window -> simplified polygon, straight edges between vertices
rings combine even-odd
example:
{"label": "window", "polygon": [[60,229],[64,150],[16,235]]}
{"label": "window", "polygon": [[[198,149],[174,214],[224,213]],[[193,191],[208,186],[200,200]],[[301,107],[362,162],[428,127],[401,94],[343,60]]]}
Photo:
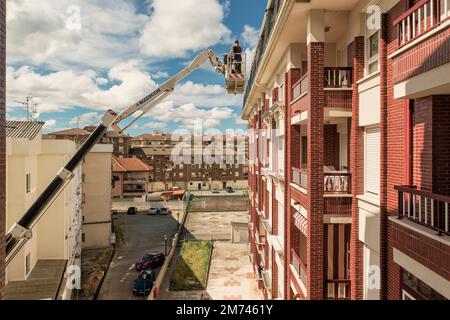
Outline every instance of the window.
{"label": "window", "polygon": [[446,300],[446,298],[439,293],[428,285],[409,272],[403,269],[402,274],[402,282],[403,292],[402,296],[403,300]]}
{"label": "window", "polygon": [[375,73],[379,71],[379,31],[374,32],[376,33],[371,34],[368,38],[368,51],[367,49],[368,54],[367,67],[368,73],[369,75]]}
{"label": "window", "polygon": [[374,195],[379,196],[380,190],[380,127],[374,128],[367,128],[365,136],[365,192]]}
{"label": "window", "polygon": [[26,257],[25,265],[26,271],[26,275],[28,275],[30,273],[31,269],[31,253],[28,253]]}
{"label": "window", "polygon": [[82,242],[85,243],[86,239],[85,233],[82,233]]}
{"label": "window", "polygon": [[85,183],[86,179],[85,181],[86,175],[84,174],[82,174],[82,183]]}
{"label": "window", "polygon": [[31,191],[31,176],[30,174],[26,174],[26,193],[30,193]]}

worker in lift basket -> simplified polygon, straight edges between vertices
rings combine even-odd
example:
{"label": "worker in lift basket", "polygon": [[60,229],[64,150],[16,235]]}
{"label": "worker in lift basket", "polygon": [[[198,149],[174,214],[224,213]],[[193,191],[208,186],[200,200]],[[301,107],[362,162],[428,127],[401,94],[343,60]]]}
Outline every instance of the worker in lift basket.
{"label": "worker in lift basket", "polygon": [[242,72],[242,49],[238,40],[237,39],[234,43],[232,50],[232,54],[233,54],[232,58],[233,64],[233,73],[241,74]]}

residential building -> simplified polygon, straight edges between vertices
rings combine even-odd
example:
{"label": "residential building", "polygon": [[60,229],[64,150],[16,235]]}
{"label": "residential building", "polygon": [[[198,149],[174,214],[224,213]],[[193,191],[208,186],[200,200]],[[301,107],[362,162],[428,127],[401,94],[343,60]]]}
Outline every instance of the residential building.
{"label": "residential building", "polygon": [[[6,113],[5,102],[6,58],[6,37],[1,37],[0,40],[0,301],[4,295],[5,279],[5,270],[4,266],[5,256],[5,221],[6,209],[5,204],[6,200],[5,175],[5,167],[6,163],[5,150],[6,145],[5,126],[5,117]],[[0,30],[6,30],[6,1],[0,2]]]}
{"label": "residential building", "polygon": [[[116,133],[115,131],[107,131],[104,136],[100,139],[99,144],[109,144],[113,145],[113,154],[118,157],[128,157],[131,143],[131,137],[127,135],[123,134]],[[96,127],[92,126],[88,126],[83,129],[76,128],[64,130],[47,134],[45,138],[52,139],[60,139],[65,140],[67,139],[75,141],[78,143],[83,143],[90,135],[94,131]]]}
{"label": "residential building", "polygon": [[[48,207],[46,211],[31,228],[33,236],[20,250],[8,266],[6,272],[7,278],[6,299],[32,299],[70,299],[72,289],[65,284],[72,266],[80,266],[81,246],[81,225],[82,221],[81,208],[81,168],[74,170],[74,177]],[[76,152],[76,145],[73,141],[65,140],[48,140],[42,139],[42,132],[43,122],[25,121],[6,121],[6,154],[7,158],[6,187],[7,200],[6,230],[10,229],[14,223],[20,220],[27,210],[39,196],[69,159]]]}
{"label": "residential building", "polygon": [[450,141],[450,80],[446,75],[450,70],[450,0],[407,1],[403,0],[353,0],[321,1],[269,0],[244,97],[243,119],[248,120],[251,129],[249,174],[250,196],[250,245],[255,274],[260,280],[260,287],[267,299],[433,299],[450,297],[450,242],[448,224]]}
{"label": "residential building", "polygon": [[[132,137],[125,134],[120,134],[114,131],[108,131],[100,141],[100,143],[105,144],[113,144],[113,154],[120,158],[129,158],[129,149],[130,151]],[[88,126],[83,129],[89,132],[93,132],[96,128],[95,126]]]}
{"label": "residential building", "polygon": [[[131,155],[140,159],[153,167],[149,185],[149,192],[166,191],[175,188],[190,190],[200,190],[223,189],[229,187],[242,190],[248,188],[248,168],[247,164],[248,140],[245,136],[236,135],[231,137],[219,136],[199,136],[199,146],[196,146],[196,140],[194,136],[175,136],[156,132],[152,134],[146,134],[133,138],[132,142]],[[215,159],[218,161],[205,161],[205,151],[209,147],[211,156],[215,156],[215,152],[222,152],[222,156]],[[173,155],[183,157],[183,161],[173,161]],[[180,143],[187,141],[187,147],[178,148]],[[216,137],[220,142],[220,147],[210,147],[216,143]],[[198,156],[194,153],[198,150]]]}
{"label": "residential building", "polygon": [[119,158],[113,155],[112,160],[112,196],[121,198],[128,197],[132,197],[136,198],[146,196],[149,192],[148,188],[152,167],[137,158]]}
{"label": "residential building", "polygon": [[113,145],[109,144],[97,144],[86,157],[82,165],[82,211],[83,217],[82,240],[82,247],[88,249],[108,248],[111,243],[111,226],[112,176],[112,159]]}

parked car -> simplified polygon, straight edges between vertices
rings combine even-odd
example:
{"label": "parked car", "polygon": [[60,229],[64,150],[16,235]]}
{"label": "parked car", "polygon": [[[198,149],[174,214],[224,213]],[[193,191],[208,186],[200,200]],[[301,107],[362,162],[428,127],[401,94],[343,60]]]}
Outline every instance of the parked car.
{"label": "parked car", "polygon": [[165,258],[164,254],[154,252],[156,253],[151,253],[147,254],[138,261],[135,265],[136,270],[140,271],[143,270],[155,269],[160,267],[164,264],[165,260]]}
{"label": "parked car", "polygon": [[148,212],[148,215],[156,215],[160,213],[160,209],[156,208],[150,208]]}
{"label": "parked car", "polygon": [[212,192],[214,194],[219,194],[220,192],[220,190],[218,189],[213,189]]}
{"label": "parked car", "polygon": [[134,282],[133,290],[133,294],[137,296],[140,295],[145,295],[145,296],[149,295],[153,287],[153,284],[156,278],[155,272],[152,270],[142,270],[136,280]]}
{"label": "parked car", "polygon": [[226,189],[227,193],[235,193],[235,190],[231,187],[227,187]]}
{"label": "parked car", "polygon": [[162,215],[168,215],[172,212],[168,211],[170,210],[166,208],[162,208],[159,210],[159,214]]}
{"label": "parked car", "polygon": [[130,215],[136,215],[138,211],[136,207],[129,207],[127,211],[127,214]]}

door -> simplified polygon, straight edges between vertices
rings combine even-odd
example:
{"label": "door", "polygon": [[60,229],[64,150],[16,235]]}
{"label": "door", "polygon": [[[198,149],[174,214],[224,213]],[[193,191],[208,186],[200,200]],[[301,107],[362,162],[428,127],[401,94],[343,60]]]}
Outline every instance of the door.
{"label": "door", "polygon": [[202,183],[198,183],[198,190],[202,190]]}

